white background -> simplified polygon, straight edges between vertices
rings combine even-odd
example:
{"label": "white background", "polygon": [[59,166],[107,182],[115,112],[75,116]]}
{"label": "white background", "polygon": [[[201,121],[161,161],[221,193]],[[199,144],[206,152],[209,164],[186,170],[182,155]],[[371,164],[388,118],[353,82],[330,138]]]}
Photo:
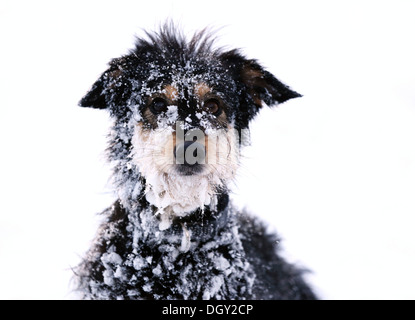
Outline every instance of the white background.
{"label": "white background", "polygon": [[167,18],[179,22],[189,34],[206,26],[221,27],[219,45],[241,48],[248,57],[258,59],[270,72],[305,96],[273,109],[264,109],[252,126],[252,146],[246,149],[234,196],[235,202],[270,222],[279,232],[286,257],[312,270],[308,278],[323,299],[415,299],[415,251],[414,230],[415,198],[415,4],[412,0],[368,1],[199,1],[4,1],[0,3],[0,254],[0,299],[60,299],[77,298],[70,290],[71,267],[76,265],[92,239],[99,219],[95,214],[111,204],[113,197],[107,182],[110,173],[104,158],[108,120],[105,111],[82,109],[76,106],[79,100],[105,68],[109,60],[127,52],[133,45],[135,35],[143,35],[142,29],[153,29]]}

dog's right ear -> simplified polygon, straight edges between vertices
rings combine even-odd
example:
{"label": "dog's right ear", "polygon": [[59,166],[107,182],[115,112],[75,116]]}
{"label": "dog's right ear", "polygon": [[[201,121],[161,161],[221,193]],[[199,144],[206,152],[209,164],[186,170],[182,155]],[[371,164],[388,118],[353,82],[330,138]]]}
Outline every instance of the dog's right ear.
{"label": "dog's right ear", "polygon": [[107,109],[109,104],[107,96],[116,86],[116,84],[120,79],[122,75],[122,71],[121,64],[123,59],[121,58],[119,59],[113,59],[110,63],[110,68],[104,72],[96,82],[92,86],[92,87],[79,103],[79,106],[83,107],[87,107],[99,109]]}
{"label": "dog's right ear", "polygon": [[89,92],[83,97],[79,103],[79,106],[84,107],[88,107],[100,109],[106,109],[107,105],[105,95],[105,86],[104,82],[105,72],[93,85]]}

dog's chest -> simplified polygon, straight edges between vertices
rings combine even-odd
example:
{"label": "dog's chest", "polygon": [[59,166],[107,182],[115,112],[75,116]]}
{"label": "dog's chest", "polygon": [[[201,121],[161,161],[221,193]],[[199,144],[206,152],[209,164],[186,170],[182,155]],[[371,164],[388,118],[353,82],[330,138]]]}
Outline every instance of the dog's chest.
{"label": "dog's chest", "polygon": [[105,250],[100,259],[101,263],[100,270],[103,282],[96,281],[91,287],[91,293],[93,298],[152,299],[234,299],[249,298],[255,277],[251,267],[247,260],[241,243],[238,229],[231,217],[227,216],[209,221],[204,221],[196,225],[190,225],[186,222],[176,223],[169,230],[160,231],[153,213],[142,211],[140,216],[130,214],[126,223],[120,228],[119,222],[114,222],[113,226],[107,225],[108,230],[113,230],[106,233]]}

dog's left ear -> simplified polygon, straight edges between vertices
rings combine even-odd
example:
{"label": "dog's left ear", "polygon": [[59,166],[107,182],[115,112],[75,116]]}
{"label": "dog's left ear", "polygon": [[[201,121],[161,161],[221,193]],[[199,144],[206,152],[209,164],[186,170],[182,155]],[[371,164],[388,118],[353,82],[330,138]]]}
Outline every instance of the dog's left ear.
{"label": "dog's left ear", "polygon": [[245,58],[235,50],[222,54],[221,59],[228,68],[233,71],[234,76],[238,82],[242,82],[245,86],[248,98],[258,109],[262,107],[264,103],[270,106],[278,103],[282,103],[293,98],[301,97],[301,94],[294,91],[274,77],[272,74],[267,71],[255,60],[249,60]]}

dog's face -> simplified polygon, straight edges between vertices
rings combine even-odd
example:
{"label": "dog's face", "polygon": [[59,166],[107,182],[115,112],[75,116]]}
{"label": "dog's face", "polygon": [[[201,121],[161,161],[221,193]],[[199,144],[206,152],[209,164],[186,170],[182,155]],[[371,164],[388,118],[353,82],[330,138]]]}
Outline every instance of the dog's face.
{"label": "dog's face", "polygon": [[109,110],[115,121],[112,153],[118,153],[113,158],[127,162],[130,167],[134,166],[146,180],[146,198],[163,212],[167,208],[176,215],[181,215],[214,202],[214,194],[233,177],[238,166],[239,138],[251,120],[264,104],[272,105],[300,96],[263,69],[255,60],[247,60],[236,51],[223,52],[211,49],[211,42],[202,32],[188,42],[173,29],[165,28],[158,34],[148,34],[149,40],[137,39],[136,48],[127,55],[112,61],[108,70],[101,76],[81,102],[81,106]]}

